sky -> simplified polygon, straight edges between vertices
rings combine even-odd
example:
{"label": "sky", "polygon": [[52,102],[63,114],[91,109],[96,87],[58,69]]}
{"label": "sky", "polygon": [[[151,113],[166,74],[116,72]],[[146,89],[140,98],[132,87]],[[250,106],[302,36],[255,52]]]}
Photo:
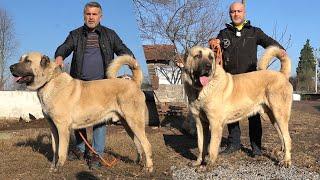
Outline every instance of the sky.
{"label": "sky", "polygon": [[[19,43],[19,48],[15,56],[11,61],[15,62],[24,53],[30,51],[39,51],[53,58],[56,49],[65,39],[70,31],[82,25],[83,25],[83,7],[87,1],[71,0],[30,0],[26,1],[16,0],[0,0],[0,7],[6,10],[12,17],[15,27],[16,37]],[[250,20],[252,25],[259,27],[267,34],[271,36],[276,26],[279,34],[286,29],[285,40],[291,36],[291,45],[287,51],[292,60],[292,75],[296,75],[296,68],[299,60],[300,52],[307,39],[310,39],[311,46],[315,48],[320,48],[320,35],[319,30],[320,28],[318,8],[320,7],[320,0],[310,0],[302,2],[289,0],[277,0],[259,1],[247,0],[247,19]],[[101,24],[114,29],[125,43],[134,53],[146,73],[146,69],[145,60],[133,9],[133,5],[131,0],[107,0],[103,1],[99,1],[102,6],[104,12]],[[221,6],[227,10],[229,5],[234,1],[228,0],[221,0]]]}
{"label": "sky", "polygon": [[[13,57],[9,60],[8,65],[18,61],[19,57],[23,54],[30,51],[38,51],[48,56],[52,59],[54,58],[54,54],[58,46],[63,43],[70,31],[75,29],[83,25],[83,9],[85,4],[90,1],[68,0],[30,0],[26,1],[16,0],[0,0],[0,8],[4,9],[11,16],[14,23],[16,38],[19,44],[18,50]],[[103,11],[103,15],[101,24],[114,30],[133,53],[140,63],[144,72],[147,73],[147,68],[141,42],[139,36],[138,29],[133,9],[133,5],[131,0],[121,0],[117,1],[113,0],[97,1],[101,4]],[[68,63],[71,61],[72,55],[71,55],[66,59]],[[121,70],[125,73],[130,73],[125,70]]]}

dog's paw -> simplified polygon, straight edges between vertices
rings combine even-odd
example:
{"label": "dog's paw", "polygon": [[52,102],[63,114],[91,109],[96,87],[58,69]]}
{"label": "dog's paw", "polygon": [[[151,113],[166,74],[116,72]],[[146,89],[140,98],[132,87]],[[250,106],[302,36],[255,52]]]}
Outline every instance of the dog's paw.
{"label": "dog's paw", "polygon": [[209,172],[214,170],[217,166],[217,164],[215,160],[209,160],[207,164],[207,171]]}
{"label": "dog's paw", "polygon": [[51,165],[49,171],[49,173],[53,173],[55,169],[55,165]]}
{"label": "dog's paw", "polygon": [[52,172],[55,173],[60,173],[62,170],[62,165],[58,162],[56,165],[56,166],[50,168],[51,169],[52,168]]}
{"label": "dog's paw", "polygon": [[216,163],[215,162],[214,160],[209,160],[208,163],[209,168],[210,167],[214,167]]}
{"label": "dog's paw", "polygon": [[193,162],[189,162],[188,165],[188,166],[193,167],[197,167],[201,165],[201,162],[199,161],[191,161]]}
{"label": "dog's paw", "polygon": [[153,171],[153,166],[149,166],[151,167],[146,167],[145,169],[147,173],[152,173]]}
{"label": "dog's paw", "polygon": [[52,173],[60,173],[60,168],[58,167],[50,167],[49,172]]}
{"label": "dog's paw", "polygon": [[276,148],[272,150],[272,154],[277,158],[279,159],[283,159],[284,153],[284,151],[278,148]]}
{"label": "dog's paw", "polygon": [[144,165],[142,164],[142,160],[141,156],[138,155],[134,161],[135,164]]}
{"label": "dog's paw", "polygon": [[292,163],[291,164],[291,160],[282,160],[279,162],[279,166],[288,168],[289,167],[290,167]]}
{"label": "dog's paw", "polygon": [[201,166],[196,167],[195,172],[200,173],[208,171],[207,170],[207,166],[203,165],[199,165]]}

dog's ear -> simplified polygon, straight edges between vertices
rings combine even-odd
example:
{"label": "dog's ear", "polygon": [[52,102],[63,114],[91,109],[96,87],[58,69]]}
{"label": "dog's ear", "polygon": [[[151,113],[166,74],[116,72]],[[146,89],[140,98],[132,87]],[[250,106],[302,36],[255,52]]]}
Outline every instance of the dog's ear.
{"label": "dog's ear", "polygon": [[26,55],[22,55],[19,60],[19,62],[21,62],[28,58],[28,56]]}
{"label": "dog's ear", "polygon": [[45,68],[46,67],[50,64],[50,60],[48,56],[44,55],[41,57],[41,62],[40,63],[41,67]]}
{"label": "dog's ear", "polygon": [[183,57],[184,64],[186,62],[188,57],[189,53],[190,50],[188,49],[184,52]]}

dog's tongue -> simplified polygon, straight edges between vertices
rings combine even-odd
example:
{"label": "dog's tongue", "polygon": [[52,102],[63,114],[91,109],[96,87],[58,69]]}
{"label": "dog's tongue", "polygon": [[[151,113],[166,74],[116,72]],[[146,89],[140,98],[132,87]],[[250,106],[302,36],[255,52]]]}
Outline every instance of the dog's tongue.
{"label": "dog's tongue", "polygon": [[22,77],[14,77],[15,82],[19,81]]}
{"label": "dog's tongue", "polygon": [[201,84],[203,85],[201,86],[206,86],[208,84],[209,80],[210,79],[206,76],[201,76],[199,79]]}

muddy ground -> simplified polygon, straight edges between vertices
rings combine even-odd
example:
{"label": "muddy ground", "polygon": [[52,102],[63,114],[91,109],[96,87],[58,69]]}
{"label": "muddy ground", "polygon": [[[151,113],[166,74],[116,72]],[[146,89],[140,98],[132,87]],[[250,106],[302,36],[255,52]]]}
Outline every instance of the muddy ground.
{"label": "muddy ground", "polygon": [[[52,158],[52,154],[49,129],[45,120],[37,120],[27,123],[23,122],[11,123],[0,123],[0,179],[171,179],[170,166],[182,167],[191,161],[196,159],[197,152],[196,139],[185,134],[180,130],[179,125],[183,119],[180,117],[166,117],[161,127],[148,127],[146,130],[148,138],[152,146],[153,150],[154,172],[150,174],[145,173],[141,166],[134,163],[135,155],[135,151],[134,144],[120,125],[109,125],[107,135],[107,147],[106,152],[108,158],[116,157],[118,160],[115,166],[108,168],[89,170],[84,161],[67,161],[62,172],[58,173],[49,173],[50,162]],[[294,102],[290,124],[290,132],[293,144],[292,149],[292,161],[295,166],[314,172],[320,173],[320,100],[316,101],[308,101]],[[257,158],[249,157],[250,149],[248,135],[248,121],[241,121],[243,150],[232,155],[228,156],[219,156],[217,162],[218,163],[226,162],[232,164],[240,160],[252,161],[270,161],[277,163],[272,154],[272,149],[279,148],[280,142],[275,130],[268,121],[263,122],[263,148],[264,156]],[[227,134],[227,131],[225,127],[224,134],[224,138]],[[225,145],[225,138],[224,139],[222,145]]]}

